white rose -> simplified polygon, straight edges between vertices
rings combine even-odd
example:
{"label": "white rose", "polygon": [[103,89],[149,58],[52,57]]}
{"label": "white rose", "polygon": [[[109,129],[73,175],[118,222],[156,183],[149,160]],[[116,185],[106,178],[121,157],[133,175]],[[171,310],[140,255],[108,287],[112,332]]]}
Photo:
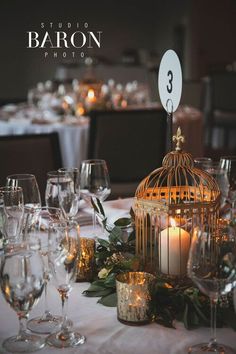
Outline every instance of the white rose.
{"label": "white rose", "polygon": [[109,273],[109,270],[105,268],[104,268],[100,270],[98,274],[98,278],[103,279],[107,277]]}

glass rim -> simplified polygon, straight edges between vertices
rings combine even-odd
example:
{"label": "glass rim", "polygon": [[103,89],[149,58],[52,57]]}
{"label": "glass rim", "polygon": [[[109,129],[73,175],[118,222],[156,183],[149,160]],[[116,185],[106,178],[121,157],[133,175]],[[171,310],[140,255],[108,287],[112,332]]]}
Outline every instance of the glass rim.
{"label": "glass rim", "polygon": [[81,165],[86,164],[106,164],[106,161],[103,159],[86,159],[88,160],[83,160],[81,163]]}
{"label": "glass rim", "polygon": [[213,162],[212,158],[208,157],[196,157],[195,159],[194,157],[194,162],[199,162],[197,161],[203,162],[201,161],[206,162]]}
{"label": "glass rim", "polygon": [[10,174],[12,175],[8,175],[6,178],[8,181],[8,179],[15,180],[23,180],[32,179],[36,179],[35,175],[33,174]]}
{"label": "glass rim", "polygon": [[48,177],[52,177],[57,176],[55,177],[59,176],[59,173],[61,173],[57,170],[51,170],[53,171],[48,171],[47,174]]}
{"label": "glass rim", "polygon": [[221,156],[220,159],[220,161],[224,159],[227,160],[234,160],[232,161],[236,160],[236,155],[230,155],[232,156],[228,155],[224,155],[226,156]]}
{"label": "glass rim", "polygon": [[79,168],[75,167],[70,167],[72,168],[60,168],[56,171],[60,173],[63,172],[67,173],[68,171],[68,173],[73,172],[79,172]]}

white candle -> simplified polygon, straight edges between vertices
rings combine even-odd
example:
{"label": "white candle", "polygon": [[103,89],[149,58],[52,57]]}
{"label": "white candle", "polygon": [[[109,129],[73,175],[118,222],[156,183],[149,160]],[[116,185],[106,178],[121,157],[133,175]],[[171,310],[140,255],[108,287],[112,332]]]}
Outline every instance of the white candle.
{"label": "white candle", "polygon": [[172,226],[163,230],[160,234],[159,245],[160,249],[159,250],[160,262],[159,260],[160,267],[160,271],[165,274],[174,275],[182,275],[186,274],[187,263],[190,245],[190,234],[183,229],[174,225],[175,221],[171,221]]}

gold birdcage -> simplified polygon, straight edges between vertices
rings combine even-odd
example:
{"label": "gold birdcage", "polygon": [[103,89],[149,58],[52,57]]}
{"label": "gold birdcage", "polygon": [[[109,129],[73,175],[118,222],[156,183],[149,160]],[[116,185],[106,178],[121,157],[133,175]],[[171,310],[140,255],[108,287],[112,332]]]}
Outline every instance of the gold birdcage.
{"label": "gold birdcage", "polygon": [[141,182],[136,191],[134,208],[135,212],[136,236],[136,253],[141,260],[146,271],[173,278],[186,276],[188,256],[192,233],[195,227],[202,224],[207,223],[212,229],[216,228],[219,208],[220,196],[219,188],[213,177],[206,172],[194,167],[192,155],[181,150],[181,145],[184,141],[180,128],[178,128],[176,135],[173,136],[173,141],[176,142],[176,149],[168,154],[164,157],[162,166],[152,172]]}

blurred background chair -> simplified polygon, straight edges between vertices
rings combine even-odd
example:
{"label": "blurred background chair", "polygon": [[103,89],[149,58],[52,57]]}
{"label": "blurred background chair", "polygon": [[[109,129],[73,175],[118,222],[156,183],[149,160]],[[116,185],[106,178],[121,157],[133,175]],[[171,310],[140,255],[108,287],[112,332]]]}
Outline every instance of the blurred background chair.
{"label": "blurred background chair", "polygon": [[42,201],[44,203],[45,190],[46,186],[47,172],[52,170],[56,170],[62,166],[61,153],[59,143],[58,133],[50,133],[52,134],[28,135],[0,136],[0,164],[1,168],[0,185],[6,185],[6,177],[11,174],[26,173],[34,174],[38,183]]}
{"label": "blurred background chair", "polygon": [[111,183],[111,192],[110,199],[121,197],[130,197],[134,196],[135,191],[141,180],[157,167],[161,166],[162,160],[166,151],[166,136],[167,132],[166,119],[166,111],[159,109],[143,109],[141,110],[127,110],[105,111],[92,111],[90,114],[91,121],[90,126],[88,156],[90,158],[97,158],[106,160],[108,165]]}
{"label": "blurred background chair", "polygon": [[[206,135],[206,145],[210,148],[216,147],[227,151],[228,149],[232,148],[232,140],[230,136],[230,131],[236,129],[236,93],[235,89],[236,85],[236,72],[229,72],[225,71],[223,72],[213,73],[204,79],[203,107]],[[217,128],[219,129],[222,137],[222,143],[215,142],[215,138],[214,134]]]}

